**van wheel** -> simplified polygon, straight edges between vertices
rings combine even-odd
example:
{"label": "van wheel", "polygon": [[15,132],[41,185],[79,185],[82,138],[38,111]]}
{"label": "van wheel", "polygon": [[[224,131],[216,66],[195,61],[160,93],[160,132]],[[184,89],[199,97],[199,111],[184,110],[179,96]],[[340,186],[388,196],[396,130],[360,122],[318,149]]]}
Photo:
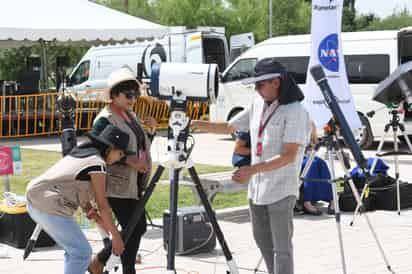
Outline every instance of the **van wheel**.
{"label": "van wheel", "polygon": [[[236,109],[234,109],[230,114],[228,117],[227,121],[228,121],[243,110],[244,109],[238,108]],[[231,133],[231,136],[234,141],[236,139],[236,135],[235,133]]]}
{"label": "van wheel", "polygon": [[355,138],[357,142],[362,149],[366,149],[371,148],[371,147],[373,143],[373,136],[371,128],[369,121],[362,113],[358,113],[360,120],[362,124],[362,128],[359,133],[355,135]]}

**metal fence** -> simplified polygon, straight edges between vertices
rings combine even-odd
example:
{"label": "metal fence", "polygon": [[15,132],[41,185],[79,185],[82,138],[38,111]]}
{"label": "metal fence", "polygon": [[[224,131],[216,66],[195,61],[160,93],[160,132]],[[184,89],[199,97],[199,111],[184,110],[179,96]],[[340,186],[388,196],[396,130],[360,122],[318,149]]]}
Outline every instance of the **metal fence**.
{"label": "metal fence", "polygon": [[[46,93],[44,94],[21,95],[5,96],[0,96],[0,138],[26,137],[31,136],[60,134],[61,130],[61,126],[59,120],[59,114],[56,109],[57,93]],[[142,119],[148,116],[154,117],[157,121],[160,128],[166,128],[169,116],[169,108],[166,102],[147,96],[140,96],[133,108],[138,117]],[[86,98],[78,98],[75,116],[75,125],[77,130],[82,131],[86,131],[90,129],[94,119],[101,109],[104,107],[105,103],[98,100],[92,100]],[[203,119],[208,113],[208,104],[199,102],[188,102],[188,114],[191,119]]]}

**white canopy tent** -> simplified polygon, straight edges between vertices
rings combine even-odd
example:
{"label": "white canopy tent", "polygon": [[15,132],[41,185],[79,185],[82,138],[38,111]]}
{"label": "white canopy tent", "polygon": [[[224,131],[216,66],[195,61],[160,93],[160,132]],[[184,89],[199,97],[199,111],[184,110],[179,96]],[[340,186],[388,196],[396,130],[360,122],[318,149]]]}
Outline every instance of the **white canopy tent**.
{"label": "white canopy tent", "polygon": [[157,24],[107,8],[101,5],[85,0],[14,0],[12,1],[1,1],[0,5],[2,12],[0,19],[0,44],[13,41],[17,42],[20,45],[26,42],[28,43],[41,40],[47,41],[68,42],[84,42],[135,40],[139,38],[150,38],[162,36],[167,33],[168,27]]}
{"label": "white canopy tent", "polygon": [[[70,44],[74,43],[89,44],[96,44],[107,43],[111,41],[123,41],[127,40],[132,41],[138,39],[149,39],[162,36],[168,33],[168,27],[153,23],[103,6],[86,0],[15,0],[11,1],[0,1],[0,8],[1,12],[0,21],[0,48],[6,48],[32,45],[40,42],[44,47],[45,43],[52,42],[60,44]],[[43,61],[45,61],[45,50],[43,50]]]}

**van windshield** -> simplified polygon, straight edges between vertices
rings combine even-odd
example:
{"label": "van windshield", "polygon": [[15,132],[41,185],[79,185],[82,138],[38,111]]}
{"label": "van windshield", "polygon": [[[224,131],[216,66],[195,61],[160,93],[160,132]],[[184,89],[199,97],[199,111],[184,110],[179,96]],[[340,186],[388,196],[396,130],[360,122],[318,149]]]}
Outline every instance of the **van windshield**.
{"label": "van windshield", "polygon": [[240,81],[240,80],[254,76],[254,70],[257,60],[256,58],[251,58],[249,59],[241,59],[229,69],[222,79],[222,82]]}
{"label": "van windshield", "polygon": [[88,80],[89,79],[90,71],[90,61],[87,60],[87,61],[82,62],[78,67],[76,71],[74,72],[70,80],[70,85],[78,85]]}
{"label": "van windshield", "polygon": [[412,61],[412,31],[406,31],[404,32],[400,32],[398,36],[399,52],[399,63],[402,64],[407,62]]}

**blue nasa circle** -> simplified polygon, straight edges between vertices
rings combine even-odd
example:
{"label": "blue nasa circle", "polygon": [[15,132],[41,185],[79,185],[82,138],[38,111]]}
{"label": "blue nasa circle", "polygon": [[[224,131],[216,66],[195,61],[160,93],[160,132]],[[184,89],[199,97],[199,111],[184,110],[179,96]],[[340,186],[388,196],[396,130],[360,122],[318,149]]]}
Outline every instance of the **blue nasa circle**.
{"label": "blue nasa circle", "polygon": [[324,67],[330,71],[334,72],[338,72],[339,70],[339,55],[338,34],[337,36],[336,32],[325,37],[321,42],[318,49],[318,57],[320,62]]}

